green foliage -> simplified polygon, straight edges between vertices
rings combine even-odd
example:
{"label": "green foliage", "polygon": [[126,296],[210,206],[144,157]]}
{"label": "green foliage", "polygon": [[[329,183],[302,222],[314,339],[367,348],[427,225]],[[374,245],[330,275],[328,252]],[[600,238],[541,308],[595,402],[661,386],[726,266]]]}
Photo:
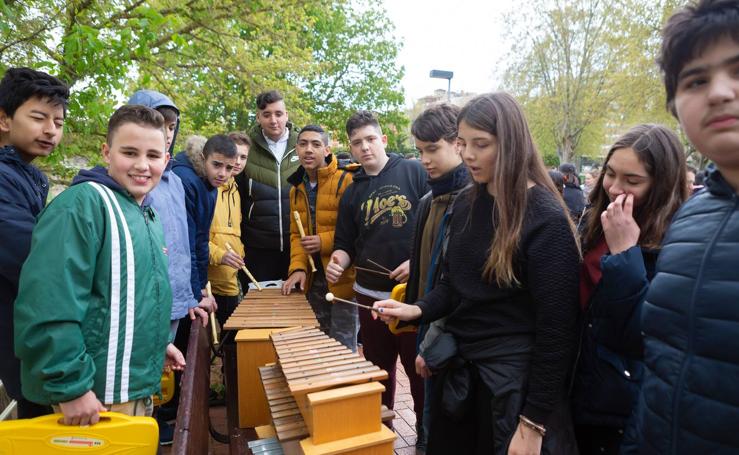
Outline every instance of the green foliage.
{"label": "green foliage", "polygon": [[562,161],[571,162],[575,156],[599,157],[614,139],[632,125],[645,122],[660,123],[676,128],[676,123],[665,110],[663,90],[658,69],[654,63],[659,46],[661,26],[678,4],[672,0],[618,0],[607,2],[603,0],[537,0],[529,4],[530,8],[510,15],[507,20],[512,27],[522,31],[515,41],[505,79],[506,85],[524,104],[537,145],[546,153],[556,153]]}
{"label": "green foliage", "polygon": [[348,142],[344,126],[346,120],[356,109],[365,109],[379,112],[381,122],[390,144],[400,143],[408,122],[402,111],[403,95],[400,86],[403,70],[395,62],[399,49],[396,39],[391,34],[394,26],[385,15],[381,2],[372,0],[362,7],[352,10],[341,9],[341,2],[335,2],[330,10],[317,12],[314,27],[310,36],[310,43],[315,60],[320,67],[321,77],[304,81],[303,93],[317,108],[315,115],[319,122],[329,127],[344,142]]}
{"label": "green foliage", "polygon": [[183,114],[180,142],[190,135],[249,129],[255,118],[254,96],[265,89],[282,90],[293,124],[320,123],[344,139],[344,122],[355,108],[377,110],[392,141],[400,141],[396,136],[408,123],[402,111],[401,69],[396,66],[399,44],[379,0],[274,0],[270,1],[200,0],[181,2],[174,0],[37,0],[30,2],[0,0],[0,72],[11,66],[27,66],[45,70],[62,78],[73,88],[63,143],[45,163],[58,173],[65,173],[64,159],[81,154],[96,163],[110,113],[139,87],[162,91],[175,101]]}

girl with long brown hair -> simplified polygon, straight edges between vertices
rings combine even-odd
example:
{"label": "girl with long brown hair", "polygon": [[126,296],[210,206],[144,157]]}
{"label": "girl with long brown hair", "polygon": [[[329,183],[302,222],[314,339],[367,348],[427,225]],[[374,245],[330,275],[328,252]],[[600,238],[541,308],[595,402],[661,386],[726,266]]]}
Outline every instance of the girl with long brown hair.
{"label": "girl with long brown hair", "polygon": [[685,159],[682,145],[674,132],[661,125],[643,124],[631,129],[617,140],[609,150],[598,179],[590,194],[591,207],[585,215],[583,240],[584,258],[581,270],[580,300],[584,313],[580,354],[575,377],[573,397],[573,415],[580,453],[618,454],[638,393],[643,373],[643,349],[640,320],[641,308],[654,272],[661,242],[674,214],[688,196]]}
{"label": "girl with long brown hair", "polygon": [[478,96],[465,106],[458,117],[459,145],[474,184],[454,201],[446,234],[441,283],[420,300],[410,305],[386,299],[375,304],[382,319],[430,322],[447,315],[445,330],[425,352],[427,366],[439,375],[432,392],[431,415],[427,453],[506,454],[572,453],[576,451],[566,399],[566,384],[576,346],[578,266],[580,257],[573,225],[533,143],[524,115],[518,103],[508,94],[496,93]]}

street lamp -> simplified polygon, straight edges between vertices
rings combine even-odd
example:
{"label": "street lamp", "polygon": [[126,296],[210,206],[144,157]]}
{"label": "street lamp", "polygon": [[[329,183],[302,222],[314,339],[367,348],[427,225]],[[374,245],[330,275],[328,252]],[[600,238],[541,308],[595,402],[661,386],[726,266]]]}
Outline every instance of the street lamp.
{"label": "street lamp", "polygon": [[451,80],[454,74],[452,71],[436,70],[431,70],[429,76],[432,78],[446,79],[448,81],[447,96],[448,101],[450,101],[450,88]]}

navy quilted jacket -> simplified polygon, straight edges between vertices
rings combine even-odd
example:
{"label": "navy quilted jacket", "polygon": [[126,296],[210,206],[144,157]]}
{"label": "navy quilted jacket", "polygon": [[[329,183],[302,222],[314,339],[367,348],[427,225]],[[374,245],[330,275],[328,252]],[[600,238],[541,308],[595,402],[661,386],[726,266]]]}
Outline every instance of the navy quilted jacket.
{"label": "navy quilted jacket", "polygon": [[13,355],[13,304],[18,292],[18,284],[21,268],[30,250],[31,234],[36,222],[36,218],[45,205],[49,188],[46,176],[35,167],[23,161],[17,151],[11,146],[0,147],[0,352],[4,353],[0,361],[0,377],[10,396],[16,399],[21,399],[19,363]]}
{"label": "navy quilted jacket", "polygon": [[657,264],[657,273],[650,287],[642,314],[642,325],[645,339],[645,362],[647,370],[642,387],[637,414],[637,448],[639,454],[739,454],[739,198],[715,168],[708,171],[707,189],[698,193],[679,210],[666,236]]}

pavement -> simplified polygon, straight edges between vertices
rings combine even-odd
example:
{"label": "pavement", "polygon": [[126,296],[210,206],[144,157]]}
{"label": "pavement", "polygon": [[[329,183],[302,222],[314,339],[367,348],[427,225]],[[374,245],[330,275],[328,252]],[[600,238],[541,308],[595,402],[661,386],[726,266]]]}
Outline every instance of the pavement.
{"label": "pavement", "polygon": [[[395,443],[395,455],[415,455],[416,432],[415,430],[416,418],[413,408],[413,401],[410,391],[409,380],[400,362],[397,363],[396,382],[395,407],[396,417],[393,422],[394,429],[397,436]],[[221,433],[226,433],[226,413],[225,406],[210,407],[211,421],[215,429]],[[228,446],[211,439],[208,455],[229,455]],[[171,455],[171,446],[162,446],[160,453],[164,455]]]}

